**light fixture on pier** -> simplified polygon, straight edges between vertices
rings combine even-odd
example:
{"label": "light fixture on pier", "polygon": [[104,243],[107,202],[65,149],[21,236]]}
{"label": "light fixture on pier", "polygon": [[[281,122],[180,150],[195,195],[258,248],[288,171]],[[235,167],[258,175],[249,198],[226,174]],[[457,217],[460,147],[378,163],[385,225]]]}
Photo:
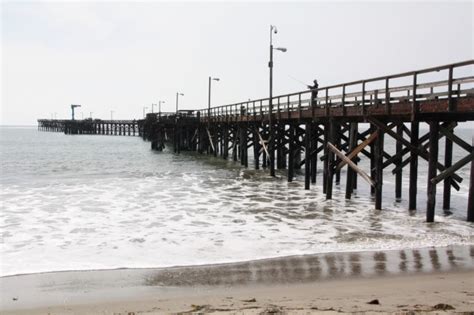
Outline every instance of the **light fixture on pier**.
{"label": "light fixture on pier", "polygon": [[272,138],[273,130],[272,116],[273,106],[272,102],[273,92],[273,50],[277,50],[286,53],[287,49],[283,47],[273,48],[272,36],[278,32],[276,26],[270,24],[270,51],[269,72],[269,130],[270,136],[269,141],[270,155],[269,160],[270,158],[270,175],[275,177],[275,156],[273,142],[273,136]]}
{"label": "light fixture on pier", "polygon": [[178,115],[178,100],[179,96],[184,96],[184,94],[179,92],[177,92],[176,95],[176,115]]}
{"label": "light fixture on pier", "polygon": [[210,123],[211,99],[211,86],[212,80],[217,81],[217,82],[221,80],[218,78],[213,78],[210,76],[209,75],[208,92],[208,126]]}
{"label": "light fixture on pier", "polygon": [[161,117],[161,104],[166,102],[161,100],[158,102],[159,108],[159,114]]}

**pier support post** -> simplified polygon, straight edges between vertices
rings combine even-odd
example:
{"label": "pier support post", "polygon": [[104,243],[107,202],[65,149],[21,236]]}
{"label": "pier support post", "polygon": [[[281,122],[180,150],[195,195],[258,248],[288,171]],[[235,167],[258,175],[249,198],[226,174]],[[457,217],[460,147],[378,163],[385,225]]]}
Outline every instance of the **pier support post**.
{"label": "pier support post", "polygon": [[436,199],[436,184],[431,181],[436,175],[438,159],[438,144],[439,122],[437,121],[431,121],[430,124],[429,147],[429,155],[428,176],[427,199],[427,203],[426,222],[434,222],[435,209]]}
{"label": "pier support post", "polygon": [[[444,181],[443,198],[443,210],[447,212],[450,208],[451,192],[451,183],[452,179],[451,177],[447,177]],[[445,168],[447,168],[451,167],[452,163],[452,157],[453,143],[447,136],[445,139],[445,160],[444,164]]]}
{"label": "pier support post", "polygon": [[[471,159],[470,179],[470,183],[468,200],[467,213],[467,221],[470,222],[474,222],[474,158],[472,161]],[[472,152],[474,152],[474,137],[472,140]]]}
{"label": "pier support post", "polygon": [[[346,191],[345,198],[347,199],[351,199],[351,197],[354,187],[354,177],[355,173],[353,169],[352,168],[348,166],[347,168],[346,183]],[[348,152],[351,152],[355,149],[357,145],[357,122],[352,122],[354,123],[350,123],[349,138],[348,148]],[[355,158],[351,160],[354,162],[356,160]]]}
{"label": "pier support post", "polygon": [[213,149],[214,147],[213,153],[214,157],[217,157],[218,151],[218,146],[219,140],[218,135],[219,127],[220,126],[216,125],[214,130],[214,134],[212,138],[214,145]]}
{"label": "pier support post", "polygon": [[[395,198],[399,201],[402,197],[402,168],[401,168],[396,172],[395,177]],[[396,141],[396,155],[400,155],[399,156],[395,162],[394,161],[395,165],[401,165],[402,161],[402,157],[401,153],[402,149],[403,149],[402,144],[400,141]],[[396,132],[399,137],[403,137],[403,122],[402,122],[397,125],[397,127]]]}
{"label": "pier support post", "polygon": [[281,124],[279,123],[276,129],[278,133],[278,136],[276,140],[277,142],[277,167],[278,169],[282,169],[286,168],[286,164],[285,143],[285,124]]}
{"label": "pier support post", "polygon": [[375,143],[374,157],[375,161],[375,174],[376,178],[375,187],[375,210],[382,210],[382,198],[383,176],[383,162],[384,134],[382,129],[378,127],[378,134]]}
{"label": "pier support post", "polygon": [[[335,126],[335,141],[334,145],[339,149],[341,148],[341,135],[343,132],[343,128],[341,124],[337,124],[339,125]],[[335,181],[336,185],[339,185],[340,183],[340,170],[336,170],[335,173]]]}
{"label": "pier support post", "polygon": [[223,141],[223,159],[227,160],[229,155],[229,129],[228,125],[226,125],[224,130]]}
{"label": "pier support post", "polygon": [[312,124],[308,122],[307,122],[305,126],[305,189],[310,189],[311,171],[311,149],[312,151],[311,144],[311,138]]}
{"label": "pier support post", "polygon": [[327,143],[328,143],[329,134],[330,122],[326,121],[324,125],[323,142],[323,150],[324,154],[323,167],[323,193],[326,194],[327,192],[327,188],[328,168],[328,155],[329,151]]}
{"label": "pier support post", "polygon": [[410,151],[410,163],[409,186],[409,210],[415,210],[417,205],[417,199],[416,201],[417,191],[418,164],[418,154],[416,148],[418,148],[419,136],[419,122],[414,120],[411,124],[411,139],[410,143],[412,147]]}
{"label": "pier support post", "polygon": [[294,173],[294,166],[295,146],[295,129],[294,125],[290,122],[288,132],[289,138],[289,142],[288,163],[288,173],[287,178],[288,176],[288,182],[292,182],[293,181]]}
{"label": "pier support post", "polygon": [[241,124],[240,129],[240,157],[241,165],[248,167],[247,152],[247,135],[246,126],[242,126]]}
{"label": "pier support post", "polygon": [[258,134],[258,126],[255,126],[253,129],[253,139],[254,159],[254,166],[256,170],[260,169],[260,148],[261,148],[260,144],[260,140]]}
{"label": "pier support post", "polygon": [[[268,139],[268,147],[267,145],[269,152],[269,160],[270,176],[275,176],[275,142],[276,144],[275,137],[274,127],[273,124],[272,119],[270,119],[269,123],[269,127],[268,132],[269,130]],[[272,113],[270,113],[270,116],[272,116]]]}
{"label": "pier support post", "polygon": [[[326,194],[326,198],[327,200],[332,199],[333,182],[334,174],[334,161],[335,159],[334,154],[331,150],[327,150],[327,157],[326,155],[327,163],[327,175]],[[332,144],[335,142],[335,129],[336,131],[335,121],[331,119],[329,123],[329,135],[328,142]]]}
{"label": "pier support post", "polygon": [[311,155],[311,183],[315,184],[316,182],[317,168],[317,163],[318,143],[319,134],[318,131],[318,127],[317,123],[313,123],[315,124],[312,124],[312,139],[311,150],[312,148]]}
{"label": "pier support post", "polygon": [[[375,141],[373,142],[371,142],[369,146],[370,148],[370,176],[373,180],[376,176],[375,171],[375,162],[376,164],[375,157]],[[370,126],[370,134],[374,133],[376,131],[376,127],[375,125],[371,123]],[[375,193],[375,186],[371,186],[370,189],[371,195],[374,195]]]}

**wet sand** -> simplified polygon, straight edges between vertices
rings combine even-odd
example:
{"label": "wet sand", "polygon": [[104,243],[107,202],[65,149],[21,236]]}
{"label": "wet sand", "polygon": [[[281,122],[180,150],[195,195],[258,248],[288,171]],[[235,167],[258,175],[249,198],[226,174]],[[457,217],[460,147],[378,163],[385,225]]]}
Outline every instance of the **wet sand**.
{"label": "wet sand", "polygon": [[[229,264],[149,269],[125,269],[101,271],[74,271],[0,277],[1,298],[0,313],[7,314],[106,314],[172,313],[191,312],[242,313],[257,314],[263,312],[303,313],[338,312],[397,312],[406,313],[410,311],[439,312],[474,312],[474,246],[451,246],[447,247],[395,251],[336,253],[287,257]],[[380,304],[367,304],[376,299]]]}

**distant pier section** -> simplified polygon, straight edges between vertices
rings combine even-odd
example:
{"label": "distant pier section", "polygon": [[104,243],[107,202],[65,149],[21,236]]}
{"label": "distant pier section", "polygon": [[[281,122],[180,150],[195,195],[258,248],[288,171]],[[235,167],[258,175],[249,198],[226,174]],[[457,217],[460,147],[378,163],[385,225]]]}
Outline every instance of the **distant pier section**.
{"label": "distant pier section", "polygon": [[43,131],[63,132],[66,134],[86,134],[109,135],[137,136],[140,135],[139,120],[106,120],[94,119],[72,120],[60,120],[38,119],[38,130]]}
{"label": "distant pier section", "polygon": [[[264,168],[274,177],[276,172],[285,173],[289,182],[293,181],[297,169],[304,173],[305,190],[316,184],[318,174],[326,199],[332,199],[334,185],[345,186],[345,198],[350,199],[362,180],[369,185],[376,209],[382,210],[382,194],[384,175],[393,175],[395,186],[394,196],[399,202],[402,198],[402,179],[406,169],[408,178],[408,210],[413,211],[420,207],[418,203],[418,160],[428,161],[428,183],[424,182],[427,194],[426,213],[426,222],[434,222],[437,183],[443,191],[442,210],[448,214],[451,204],[451,188],[458,190],[463,179],[457,172],[462,166],[471,165],[470,182],[467,209],[467,220],[474,223],[474,144],[462,139],[455,130],[460,122],[474,121],[474,59],[462,62],[413,71],[323,87],[293,93],[198,110],[148,114],[145,119],[136,121],[66,120],[38,120],[40,130],[62,131],[68,134],[99,134],[138,135],[151,142],[152,149],[161,150],[167,145],[171,145],[176,153],[187,150],[204,153],[238,162],[245,167],[249,167],[249,159],[255,169]],[[464,151],[464,157],[457,161],[453,161],[453,145]],[[395,149],[386,150],[385,145],[387,137],[396,142]],[[420,135],[420,123],[429,124],[429,132]],[[367,159],[371,168],[364,170],[359,166],[361,159]],[[342,168],[346,168],[344,184],[341,174]],[[444,159],[439,159],[439,152],[444,149]],[[444,138],[444,148],[440,148],[439,141]],[[322,172],[318,170],[318,163],[322,163]]]}

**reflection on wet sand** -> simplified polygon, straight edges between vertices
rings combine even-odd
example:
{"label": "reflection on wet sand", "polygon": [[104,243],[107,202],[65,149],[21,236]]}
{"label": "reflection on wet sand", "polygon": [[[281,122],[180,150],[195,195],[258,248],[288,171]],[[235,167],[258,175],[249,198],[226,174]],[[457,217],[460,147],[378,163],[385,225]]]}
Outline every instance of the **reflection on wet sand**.
{"label": "reflection on wet sand", "polygon": [[278,283],[307,282],[344,277],[370,276],[422,272],[458,270],[474,268],[473,246],[458,246],[454,247],[431,248],[391,251],[340,253],[332,253],[312,255],[286,257],[238,263],[156,269],[146,279],[146,284],[153,286],[181,286],[204,285],[230,285],[256,283],[266,284],[271,283]]}

